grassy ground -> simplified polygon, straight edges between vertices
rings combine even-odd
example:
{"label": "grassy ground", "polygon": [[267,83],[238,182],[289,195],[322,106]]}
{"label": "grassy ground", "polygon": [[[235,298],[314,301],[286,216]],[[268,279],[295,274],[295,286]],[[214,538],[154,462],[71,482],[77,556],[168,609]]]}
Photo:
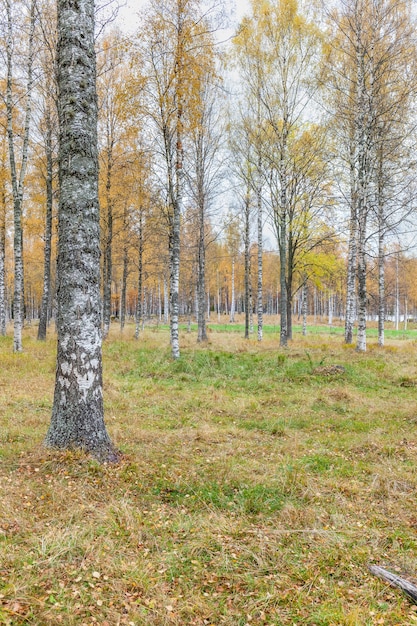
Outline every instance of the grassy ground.
{"label": "grassy ground", "polygon": [[[393,337],[383,351],[371,343],[365,356],[356,354],[353,347],[343,347],[339,333],[323,329],[304,338],[298,333],[288,351],[278,349],[278,336],[268,332],[261,347],[255,339],[245,342],[238,333],[211,331],[209,345],[197,348],[195,333],[181,335],[182,357],[178,363],[169,360],[168,336],[165,329],[148,329],[137,343],[128,328],[122,340],[116,330],[104,347],[106,420],[113,440],[125,455],[120,466],[101,466],[79,454],[50,454],[41,445],[50,418],[54,372],[54,339],[38,344],[31,330],[26,331],[24,354],[12,355],[12,338],[0,339],[0,624],[77,625],[295,625],[417,625],[417,607],[367,572],[367,565],[376,562],[412,578],[417,576],[417,372],[415,331]],[[329,374],[334,364],[345,366],[342,374]]]}

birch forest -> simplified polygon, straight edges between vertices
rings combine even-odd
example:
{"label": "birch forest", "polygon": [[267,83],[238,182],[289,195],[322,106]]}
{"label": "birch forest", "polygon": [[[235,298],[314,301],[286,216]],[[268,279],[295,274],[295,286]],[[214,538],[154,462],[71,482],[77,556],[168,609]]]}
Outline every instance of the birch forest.
{"label": "birch forest", "polygon": [[[235,314],[245,314],[246,336],[255,331],[261,342],[265,317],[279,314],[281,346],[291,340],[294,320],[339,322],[345,325],[345,341],[365,352],[367,320],[378,322],[378,343],[383,346],[385,320],[406,326],[416,315],[415,247],[416,167],[415,155],[416,23],[410,0],[343,0],[333,3],[252,0],[245,16],[236,25],[229,5],[198,0],[152,0],[130,16],[136,27],[131,35],[119,26],[115,3],[96,8],[96,48],[97,62],[101,275],[104,338],[112,324],[134,323],[137,339],[144,324],[170,323],[172,356],[179,358],[178,321],[198,323],[198,342],[207,340],[206,322],[234,320]],[[38,339],[44,339],[56,312],[56,205],[60,187],[57,175],[57,92],[55,66],[56,18],[52,0],[3,0],[1,5],[3,136],[0,169],[0,333],[13,323],[14,351],[22,350],[21,329],[24,324],[39,323]]]}
{"label": "birch forest", "polygon": [[0,0],[0,503],[0,625],[9,626],[409,626],[417,623],[417,429],[416,406],[417,370],[417,10],[413,0],[244,0],[75,0]]}

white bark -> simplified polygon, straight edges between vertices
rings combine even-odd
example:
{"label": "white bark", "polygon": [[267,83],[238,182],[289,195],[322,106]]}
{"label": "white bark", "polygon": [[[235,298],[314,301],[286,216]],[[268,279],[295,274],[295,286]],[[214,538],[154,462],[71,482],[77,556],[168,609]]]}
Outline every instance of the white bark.
{"label": "white bark", "polygon": [[169,320],[169,298],[167,280],[165,276],[164,277],[163,282],[164,302],[164,323],[167,324]]}
{"label": "white bark", "polygon": [[233,256],[232,258],[231,273],[231,297],[230,318],[230,323],[234,323],[235,319],[235,260]]}
{"label": "white bark", "polygon": [[[127,310],[127,284],[129,265],[129,248],[127,239],[125,236],[123,244],[123,259],[122,282],[121,294],[120,317],[120,329],[122,333],[125,327],[126,319],[126,315],[130,313]],[[123,215],[123,232],[127,233],[128,225],[128,216],[127,203],[125,203]]]}
{"label": "white bark", "polygon": [[245,198],[244,215],[244,222],[245,226],[244,231],[244,255],[245,277],[245,296],[244,300],[245,308],[245,339],[249,339],[251,319],[251,308],[252,304],[251,300],[250,265],[250,193],[248,188]]}
{"label": "white bark", "polygon": [[110,330],[111,314],[111,297],[112,273],[112,257],[113,235],[113,201],[111,193],[112,192],[113,148],[113,142],[110,135],[109,124],[107,124],[107,129],[106,168],[106,228],[103,258],[104,256],[103,271],[103,338],[106,338]]}
{"label": "white bark", "polygon": [[13,95],[13,71],[14,67],[13,50],[13,20],[11,0],[6,0],[7,29],[6,52],[7,71],[6,86],[6,111],[10,166],[14,211],[14,298],[13,302],[14,334],[13,348],[15,352],[22,352],[23,302],[23,246],[22,223],[22,210],[25,178],[28,158],[30,126],[32,114],[33,68],[34,58],[35,1],[31,1],[27,69],[26,98],[23,138],[21,153],[20,171],[19,172],[15,151],[15,133],[13,125],[13,120],[15,105]]}
{"label": "white bark", "polygon": [[5,282],[6,284],[5,275],[5,251],[6,239],[5,216],[5,208],[4,205],[0,207],[1,214],[0,212],[0,335],[5,336],[6,334],[6,293]]}
{"label": "white bark", "polygon": [[143,314],[143,224],[142,213],[140,213],[139,218],[139,228],[138,265],[138,289],[136,311],[136,318],[135,339],[139,338],[140,331],[140,327],[144,317]]}
{"label": "white bark", "polygon": [[[5,262],[6,240],[6,222],[7,200],[6,180],[3,178],[1,182],[0,195],[0,335],[5,337],[6,333],[7,308],[6,297],[6,271]],[[3,145],[3,152],[2,167],[5,167],[6,162],[5,145]]]}
{"label": "white bark", "polygon": [[331,326],[333,325],[333,294],[329,294],[328,301],[328,325]]}
{"label": "white bark", "polygon": [[301,307],[302,317],[302,335],[305,336],[307,335],[307,315],[308,293],[308,289],[307,282],[305,279],[302,289],[302,303]]}
{"label": "white bark", "polygon": [[197,322],[198,326],[197,339],[198,342],[206,342],[208,338],[206,326],[206,283],[205,279],[206,267],[206,246],[205,239],[206,217],[206,205],[204,189],[204,174],[203,137],[200,137],[197,144],[196,157],[196,174],[198,213],[198,235],[197,254],[198,258],[197,269]]}
{"label": "white bark", "polygon": [[399,330],[400,314],[400,307],[399,284],[399,265],[398,254],[396,254],[395,273],[395,330],[397,331]]}
{"label": "white bark", "polygon": [[45,225],[44,248],[44,259],[43,288],[40,317],[37,338],[44,341],[46,337],[50,301],[51,279],[52,230],[53,196],[53,169],[52,122],[51,111],[48,106],[45,115],[46,130],[45,147],[45,155],[47,167],[46,176],[46,206]]}
{"label": "white bark", "polygon": [[[262,188],[260,182],[257,191],[257,243],[258,247],[257,254],[257,334],[258,341],[262,341],[263,337],[263,217],[262,194]],[[261,168],[261,164],[259,163],[259,171]]]}
{"label": "white bark", "polygon": [[382,202],[379,202],[378,213],[379,226],[378,233],[378,346],[383,347],[385,343],[385,262],[385,229]]}

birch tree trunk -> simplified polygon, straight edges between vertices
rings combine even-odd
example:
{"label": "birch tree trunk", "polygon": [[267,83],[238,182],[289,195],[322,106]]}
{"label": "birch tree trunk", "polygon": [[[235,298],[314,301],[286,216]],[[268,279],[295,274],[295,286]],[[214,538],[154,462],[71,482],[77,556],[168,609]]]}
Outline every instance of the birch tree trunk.
{"label": "birch tree trunk", "polygon": [[307,311],[308,297],[308,293],[307,280],[305,280],[302,289],[302,303],[301,307],[302,317],[302,335],[305,336],[307,335]]}
{"label": "birch tree trunk", "polygon": [[180,356],[179,335],[179,280],[180,258],[180,207],[176,201],[173,211],[173,221],[172,232],[170,238],[170,328],[171,350],[172,358],[177,360]]}
{"label": "birch tree trunk", "polygon": [[14,297],[13,302],[14,336],[13,348],[15,352],[22,352],[22,332],[24,311],[23,306],[23,246],[22,223],[22,211],[24,184],[28,160],[29,138],[32,109],[33,74],[34,52],[35,6],[35,0],[32,0],[30,7],[30,24],[28,50],[26,96],[23,138],[21,153],[20,172],[18,168],[15,150],[15,134],[13,126],[14,103],[13,96],[13,20],[11,0],[6,0],[7,29],[6,52],[7,75],[6,82],[6,108],[8,141],[14,213]]}
{"label": "birch tree trunk", "polygon": [[331,326],[333,325],[333,313],[334,301],[334,297],[332,293],[330,293],[328,297],[328,325]]}
{"label": "birch tree trunk", "polygon": [[123,256],[122,283],[121,294],[120,317],[120,328],[121,332],[123,332],[126,320],[127,281],[128,273],[128,263],[129,261],[127,245],[124,245]]}
{"label": "birch tree trunk", "polygon": [[[257,254],[257,311],[258,341],[262,341],[263,337],[263,217],[262,194],[262,188],[259,182],[257,190],[257,243],[258,247]],[[258,167],[259,176],[260,176],[261,166],[261,161],[259,158]]]}
{"label": "birch tree trunk", "polygon": [[399,266],[398,253],[396,254],[395,273],[395,330],[397,331],[399,330],[400,314],[400,308],[399,285]]}
{"label": "birch tree trunk", "polygon": [[113,232],[113,200],[111,195],[112,187],[113,153],[113,142],[110,136],[109,124],[107,124],[107,138],[106,161],[106,206],[107,212],[104,251],[103,276],[103,338],[105,339],[109,333],[111,316],[111,297],[112,273],[112,254]]}
{"label": "birch tree trunk", "polygon": [[199,206],[198,243],[197,294],[197,300],[198,304],[197,311],[197,319],[198,327],[197,342],[206,342],[208,338],[206,326],[206,300],[205,263],[205,206],[204,193],[202,188],[203,182],[202,172],[201,177],[197,184],[199,184],[198,202]]}
{"label": "birch tree trunk", "polygon": [[98,184],[97,122],[96,72],[94,42],[94,0],[58,0],[58,30],[57,63],[59,94],[59,180],[60,184],[58,260],[57,264],[58,282],[57,296],[58,304],[57,328],[58,342],[55,388],[51,423],[45,439],[45,446],[62,449],[81,448],[101,461],[115,462],[120,458],[107,433],[104,421],[102,383],[102,344],[100,286],[100,248]]}
{"label": "birch tree trunk", "polygon": [[358,248],[358,324],[357,343],[356,350],[360,352],[366,352],[366,323],[367,301],[366,272],[366,261],[365,238],[366,221],[364,216],[362,216],[363,222],[359,229]]}
{"label": "birch tree trunk", "polygon": [[52,134],[52,123],[51,112],[48,107],[45,113],[46,131],[45,153],[47,170],[46,173],[46,212],[45,221],[44,254],[43,289],[37,340],[46,340],[51,286],[51,264],[52,242],[52,224],[53,202],[53,157]]}
{"label": "birch tree trunk", "polygon": [[6,228],[6,206],[4,193],[2,193],[2,203],[0,207],[0,336],[6,336],[6,288],[5,265]]}
{"label": "birch tree trunk", "polygon": [[366,324],[367,302],[366,267],[366,236],[369,195],[369,186],[371,165],[369,159],[369,152],[371,144],[371,138],[367,113],[367,108],[370,104],[370,98],[367,92],[365,81],[365,52],[360,42],[357,44],[357,92],[358,114],[355,120],[355,136],[357,155],[357,195],[358,247],[357,251],[358,259],[358,327],[356,351],[366,352]]}
{"label": "birch tree trunk", "polygon": [[384,212],[381,187],[379,185],[378,202],[378,346],[383,347],[385,343],[385,227]]}
{"label": "birch tree trunk", "polygon": [[123,259],[122,280],[121,299],[120,322],[120,331],[123,332],[126,320],[126,312],[129,316],[129,312],[127,309],[127,282],[129,266],[129,248],[127,239],[128,225],[128,206],[126,201],[124,205],[123,218]]}
{"label": "birch tree trunk", "polygon": [[281,221],[279,228],[280,230],[279,246],[280,268],[280,283],[281,295],[279,303],[280,315],[280,347],[286,347],[288,342],[287,331],[287,295],[286,272],[286,263],[287,259],[286,248],[286,231],[285,216]]}
{"label": "birch tree trunk", "polygon": [[221,319],[221,296],[220,285],[219,276],[219,272],[218,269],[216,273],[217,293],[217,315],[218,323],[220,323]]}
{"label": "birch tree trunk", "polygon": [[[140,212],[139,219],[139,232],[138,261],[138,290],[136,312],[136,318],[135,339],[139,338],[140,331],[140,327],[143,315],[143,307],[142,303],[143,299],[143,230],[142,215]],[[166,283],[164,280],[164,290]]]}
{"label": "birch tree trunk", "polygon": [[[0,197],[0,335],[5,337],[7,328],[7,301],[6,278],[5,251],[6,253],[6,226],[7,204],[7,185],[5,176],[2,176],[1,180]],[[1,156],[1,167],[5,172],[7,159],[7,140],[5,136],[4,137]]]}
{"label": "birch tree trunk", "polygon": [[167,280],[165,276],[164,277],[163,281],[164,301],[164,323],[167,324],[169,320],[169,298]]}
{"label": "birch tree trunk", "polygon": [[230,317],[230,323],[234,323],[235,321],[235,259],[233,255],[232,259],[231,272],[231,296]]}
{"label": "birch tree trunk", "polygon": [[177,36],[175,56],[175,71],[176,77],[175,92],[177,107],[175,133],[176,138],[175,155],[175,171],[170,170],[168,155],[169,187],[172,212],[172,217],[170,238],[170,333],[172,358],[177,360],[180,356],[179,333],[179,284],[180,262],[180,220],[182,211],[184,174],[183,169],[183,140],[184,72],[184,22],[183,7],[178,4],[177,27]]}
{"label": "birch tree trunk", "polygon": [[[355,184],[354,179],[354,164],[351,160],[351,205],[349,231],[348,256],[347,275],[346,307],[345,326],[345,344],[353,344],[353,332],[355,317],[356,276],[357,254],[357,222],[356,199],[356,195],[354,191]],[[350,159],[353,159],[352,154]]]}
{"label": "birch tree trunk", "polygon": [[290,227],[287,239],[287,255],[286,266],[287,264],[286,273],[287,276],[286,281],[287,315],[286,323],[287,325],[287,340],[292,340],[292,329],[293,323],[292,319],[293,313],[293,285],[294,263],[294,248],[292,230]]}
{"label": "birch tree trunk", "polygon": [[245,339],[249,339],[250,331],[250,317],[251,300],[250,277],[250,195],[248,191],[245,197],[244,222],[245,226],[244,237],[244,250],[245,292],[244,300],[245,316],[245,333],[244,335]]}

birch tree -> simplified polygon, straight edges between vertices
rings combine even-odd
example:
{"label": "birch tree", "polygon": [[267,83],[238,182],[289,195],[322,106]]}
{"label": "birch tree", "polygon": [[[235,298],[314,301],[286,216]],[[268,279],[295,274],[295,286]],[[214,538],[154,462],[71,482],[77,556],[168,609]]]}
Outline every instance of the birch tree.
{"label": "birch tree", "polygon": [[[330,14],[336,31],[330,46],[327,70],[332,88],[338,143],[344,152],[342,158],[349,172],[349,204],[350,212],[348,268],[345,331],[345,341],[352,344],[354,319],[355,289],[357,283],[358,322],[357,351],[366,351],[367,279],[367,255],[369,251],[370,220],[377,213],[380,257],[384,255],[384,241],[388,228],[387,182],[392,189],[392,182],[399,179],[386,174],[392,166],[394,153],[408,134],[400,130],[406,120],[411,96],[415,90],[414,65],[414,45],[412,31],[411,4],[406,0],[386,0],[376,3],[369,0],[344,0],[339,11]],[[380,288],[380,319],[379,342],[383,344],[383,261],[381,257],[379,266]]]}
{"label": "birch tree", "polygon": [[[26,60],[23,65],[25,77],[19,90],[16,72],[16,42],[15,25],[22,21],[17,18],[17,11],[22,9],[21,4],[5,0],[6,22],[6,101],[7,131],[11,181],[14,215],[14,291],[13,306],[14,332],[13,351],[22,352],[22,332],[24,312],[23,293],[23,244],[22,217],[24,193],[24,186],[29,154],[30,129],[32,116],[33,70],[34,70],[36,1],[31,0],[29,11],[29,29],[27,33],[27,43]],[[23,131],[17,132],[16,125],[19,112],[17,105],[22,97],[23,90]],[[19,141],[21,135],[23,140]]]}
{"label": "birch tree", "polygon": [[208,228],[208,221],[214,200],[222,190],[222,182],[224,175],[224,166],[219,156],[224,129],[224,125],[221,120],[219,102],[223,102],[215,73],[213,53],[214,43],[210,38],[207,42],[211,49],[211,56],[209,50],[205,50],[206,58],[205,69],[198,78],[195,87],[198,91],[198,97],[191,113],[193,120],[191,124],[189,145],[190,163],[186,176],[190,193],[190,200],[196,208],[197,216],[196,224],[197,254],[197,342],[207,342],[206,317],[206,251],[212,240],[213,235]]}
{"label": "birch tree", "polygon": [[[123,91],[126,86],[127,78],[126,74],[123,70],[123,40],[117,31],[101,42],[100,56],[101,60],[100,67],[99,90],[99,123],[101,142],[100,158],[104,192],[103,197],[104,210],[103,221],[103,238],[103,337],[106,338],[109,332],[111,315],[111,292],[113,273],[113,252],[115,225],[117,217],[117,198],[121,195],[114,182],[121,174],[117,171],[120,164],[120,145],[123,133],[123,122],[125,118]],[[122,153],[122,161],[125,159]]]}
{"label": "birch tree", "polygon": [[239,217],[230,212],[225,219],[225,241],[228,253],[230,257],[231,269],[231,273],[230,292],[231,296],[230,303],[230,314],[229,319],[230,323],[235,323],[236,303],[235,278],[236,274],[236,264],[242,240],[241,227],[241,223]]}
{"label": "birch tree", "polygon": [[80,448],[102,461],[117,461],[118,455],[107,433],[104,422],[102,386],[102,344],[100,288],[100,248],[98,182],[96,67],[94,45],[94,0],[58,0],[58,39],[57,54],[59,97],[59,178],[60,183],[58,263],[58,315],[57,320],[58,342],[54,400],[50,426],[45,441],[47,447],[64,449]]}
{"label": "birch tree", "polygon": [[262,2],[253,0],[251,15],[242,22],[238,39],[245,40],[247,36],[254,46],[241,45],[242,53],[252,57],[253,77],[252,95],[260,102],[260,112],[256,113],[262,122],[262,152],[259,156],[264,172],[264,179],[270,187],[271,212],[277,235],[280,260],[280,344],[286,347],[288,339],[288,314],[290,297],[288,293],[287,273],[289,249],[288,245],[290,210],[290,187],[292,179],[291,167],[294,156],[291,152],[291,144],[306,121],[306,108],[310,101],[312,80],[315,71],[320,39],[320,34],[313,21],[308,19],[306,6],[293,0],[278,0]]}
{"label": "birch tree", "polygon": [[178,320],[179,314],[180,227],[183,209],[185,173],[184,169],[185,141],[190,129],[189,123],[193,118],[189,111],[198,99],[198,90],[194,89],[194,83],[204,70],[206,58],[204,52],[210,27],[198,0],[152,0],[149,10],[144,21],[142,60],[146,67],[148,103],[148,112],[155,134],[155,141],[153,145],[160,167],[159,173],[161,182],[165,185],[168,211],[165,216],[169,225],[170,287],[170,332],[172,356],[176,360],[180,355]]}
{"label": "birch tree", "polygon": [[238,29],[237,35],[233,39],[233,52],[232,57],[241,79],[240,95],[242,102],[239,108],[241,112],[241,125],[251,144],[251,150],[246,150],[247,154],[243,158],[249,158],[252,166],[248,172],[251,178],[245,183],[250,183],[256,197],[257,215],[257,339],[262,342],[263,334],[263,234],[264,227],[263,206],[263,191],[265,184],[263,172],[262,146],[264,130],[263,125],[263,108],[261,95],[265,69],[264,62],[263,31],[255,26],[258,15],[258,3],[253,2],[252,7],[253,18],[244,18]]}
{"label": "birch tree", "polygon": [[43,284],[37,340],[46,340],[46,338],[51,298],[51,268],[54,200],[54,186],[56,159],[57,129],[57,103],[56,66],[56,16],[53,12],[51,3],[47,1],[38,6],[40,40],[41,44],[40,59],[41,78],[38,82],[38,91],[40,98],[40,117],[38,129],[42,145],[44,167],[42,173],[45,189],[45,218],[44,243]]}
{"label": "birch tree", "polygon": [[8,207],[8,198],[7,181],[9,174],[7,167],[7,140],[4,133],[0,156],[1,159],[0,164],[0,335],[5,337],[6,333],[7,312],[6,301],[6,266],[5,262],[6,258],[6,222]]}

